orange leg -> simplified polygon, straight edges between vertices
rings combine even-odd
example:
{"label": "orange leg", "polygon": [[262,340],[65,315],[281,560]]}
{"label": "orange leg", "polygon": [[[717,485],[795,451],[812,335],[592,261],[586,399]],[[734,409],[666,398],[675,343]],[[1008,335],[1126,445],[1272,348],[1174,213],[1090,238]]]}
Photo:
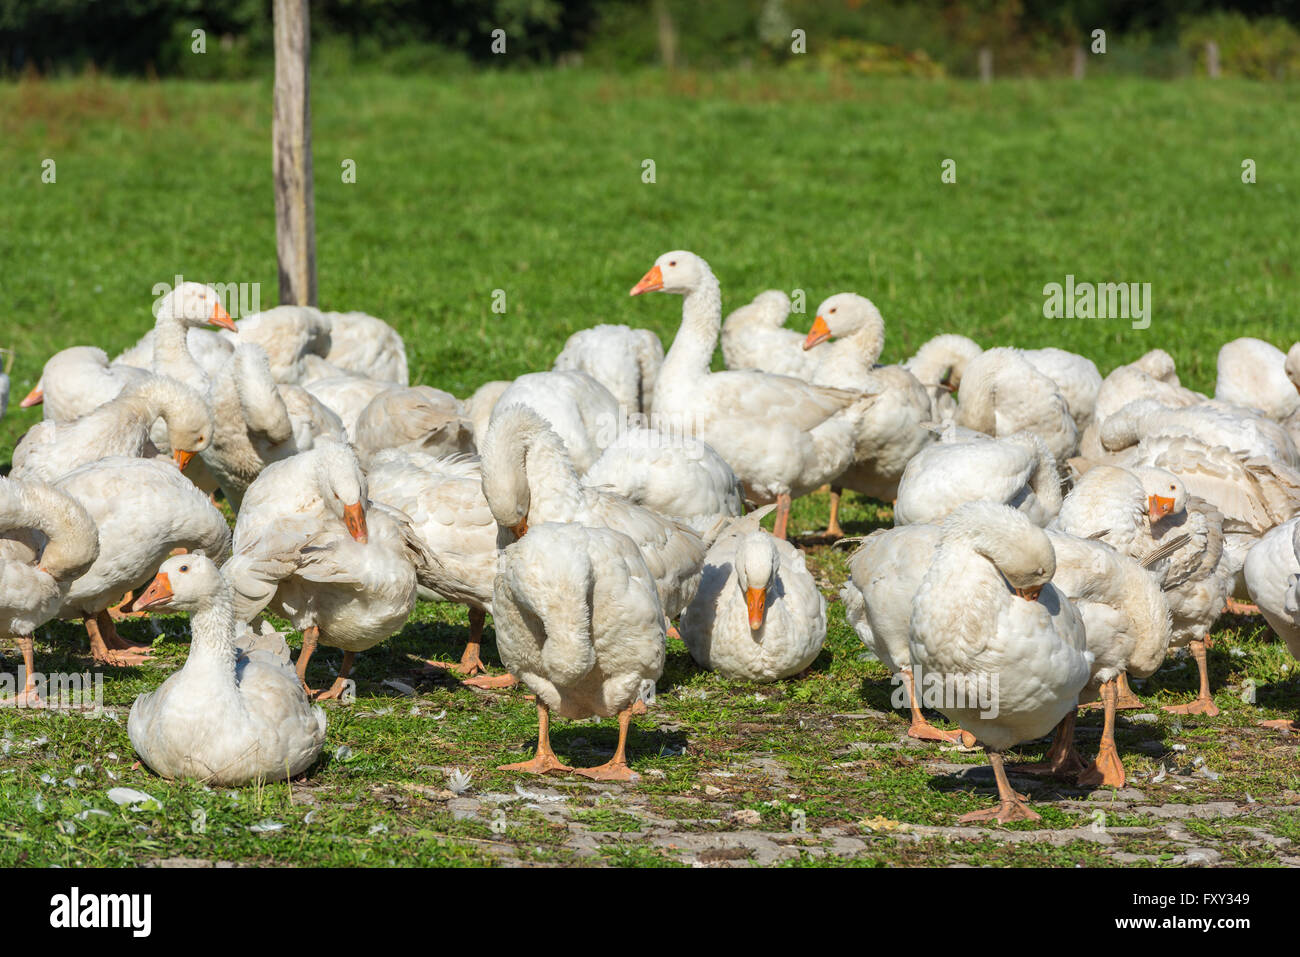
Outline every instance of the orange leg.
{"label": "orange leg", "polygon": [[1164,711],[1179,714],[1202,714],[1212,717],[1219,714],[1219,710],[1214,703],[1210,693],[1208,673],[1206,643],[1202,641],[1191,641],[1189,648],[1198,665],[1200,682],[1200,688],[1198,696],[1195,700],[1183,705],[1164,706]]}
{"label": "orange leg", "polygon": [[615,754],[606,764],[591,768],[577,769],[578,774],[600,781],[635,781],[639,776],[628,767],[626,759],[626,744],[631,718],[632,710],[628,708],[618,714],[619,736]]}
{"label": "orange leg", "polygon": [[481,644],[482,634],[485,624],[486,614],[483,610],[470,607],[468,611],[469,621],[469,636],[460,663],[452,664],[430,660],[425,662],[426,670],[448,671],[467,677],[486,672],[486,667],[481,658]]}
{"label": "orange leg", "polygon": [[1289,719],[1277,719],[1256,722],[1258,727],[1278,730],[1291,731],[1289,732],[1300,734],[1300,721],[1296,721]]}
{"label": "orange leg", "polygon": [[319,629],[315,626],[311,626],[303,631],[302,646],[296,664],[296,671],[305,692],[310,697],[317,693],[315,689],[311,689],[307,683],[305,677],[308,664],[318,645]]}
{"label": "orange leg", "polygon": [[354,664],[355,658],[355,652],[345,651],[339,673],[330,689],[315,696],[315,700],[323,700],[338,699],[346,686],[347,679]]}
{"label": "orange leg", "polygon": [[126,645],[117,634],[114,621],[107,611],[100,611],[96,615],[83,619],[89,637],[92,657],[95,662],[117,667],[140,665],[148,659],[148,653],[128,651]]}
{"label": "orange leg", "polygon": [[997,752],[989,751],[989,763],[993,768],[999,794],[999,802],[997,806],[983,810],[969,813],[958,819],[962,823],[979,822],[993,820],[1003,824],[1013,821],[1025,820],[1032,821],[1041,820],[1040,815],[1029,808],[1024,797],[1011,788],[1005,772],[1002,755]]}
{"label": "orange leg", "polygon": [[909,696],[911,715],[911,724],[907,733],[911,737],[923,740],[941,741],[962,744],[967,747],[974,747],[975,739],[972,733],[959,729],[952,731],[945,731],[934,726],[924,718],[916,696],[913,674],[910,668],[901,672]]}
{"label": "orange leg", "polygon": [[1085,771],[1085,765],[1075,746],[1075,729],[1077,710],[1072,710],[1058,725],[1054,731],[1052,744],[1047,753],[1044,761],[1020,766],[1017,770],[1030,774],[1060,777],[1073,777]]}
{"label": "orange leg", "polygon": [[1125,672],[1121,672],[1118,679],[1118,689],[1117,710],[1140,710],[1145,706],[1130,686]]}
{"label": "orange leg", "polygon": [[27,708],[42,708],[46,705],[37,692],[34,675],[35,671],[34,654],[34,639],[30,636],[18,636],[16,640],[22,654],[25,673],[24,690],[11,698],[0,700],[0,706]]}
{"label": "orange leg", "polygon": [[827,538],[838,539],[844,537],[844,533],[838,521],[838,517],[842,493],[842,489],[831,485],[830,492],[830,512],[827,527],[825,534]]}
{"label": "orange leg", "polygon": [[1232,597],[1228,597],[1225,602],[1225,609],[1228,613],[1247,616],[1260,614],[1260,610],[1257,605],[1239,601]]}
{"label": "orange leg", "polygon": [[785,540],[787,535],[789,516],[791,505],[791,496],[787,494],[782,494],[777,496],[777,508],[773,534],[776,538]]}
{"label": "orange leg", "polygon": [[499,766],[497,770],[522,771],[537,774],[545,774],[555,772],[567,772],[574,769],[560,762],[551,748],[549,737],[549,709],[539,700],[537,704],[538,718],[538,743],[534,758],[528,761]]}
{"label": "orange leg", "polygon": [[1115,738],[1115,717],[1119,695],[1118,679],[1102,683],[1101,692],[1104,709],[1104,726],[1098,754],[1095,761],[1077,777],[1077,784],[1086,787],[1108,786],[1118,788],[1124,786],[1126,779],[1124,768],[1118,754]]}

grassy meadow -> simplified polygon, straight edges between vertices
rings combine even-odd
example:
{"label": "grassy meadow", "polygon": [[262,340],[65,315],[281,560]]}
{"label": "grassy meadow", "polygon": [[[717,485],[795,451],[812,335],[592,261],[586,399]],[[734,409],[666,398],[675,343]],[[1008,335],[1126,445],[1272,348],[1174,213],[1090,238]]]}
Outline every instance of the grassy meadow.
{"label": "grassy meadow", "polygon": [[[1090,355],[1104,372],[1157,346],[1172,353],[1186,385],[1212,391],[1216,350],[1225,339],[1254,334],[1284,347],[1296,338],[1300,129],[1295,87],[1230,81],[920,82],[761,74],[603,76],[580,71],[428,77],[318,76],[312,84],[320,306],[364,310],[388,319],[405,337],[413,379],[465,396],[482,382],[548,367],[570,332],[605,320],[653,328],[668,344],[681,312],[677,297],[626,295],[660,252],[687,247],[711,262],[730,310],[766,288],[806,291],[808,312],[790,323],[806,329],[821,298],[847,289],[871,296],[887,319],[886,361],[900,360],[937,332],[964,332],[986,345],[1059,346]],[[1259,619],[1224,618],[1210,661],[1220,718],[1173,718],[1157,708],[1194,695],[1195,667],[1170,663],[1139,689],[1151,712],[1118,721],[1130,787],[1090,794],[1055,782],[1022,780],[1044,822],[953,831],[956,818],[993,800],[983,754],[910,742],[885,669],[868,656],[832,600],[827,647],[807,678],[765,686],[730,683],[696,668],[676,641],[650,714],[636,719],[631,746],[636,786],[594,785],[584,779],[525,780],[493,770],[532,751],[536,712],[521,692],[479,692],[422,671],[421,659],[458,657],[467,627],[463,608],[421,604],[403,633],[357,660],[358,701],[331,706],[326,756],[306,781],[235,792],[162,781],[134,763],[125,727],[130,702],[183,661],[188,634],[183,617],[129,622],[123,637],[157,641],[158,663],[104,674],[107,710],[98,716],[0,711],[0,865],[228,862],[246,864],[1081,864],[1300,863],[1300,778],[1295,739],[1256,730],[1255,720],[1292,714],[1300,699],[1295,663]],[[52,351],[89,343],[116,355],[152,326],[153,285],[174,279],[260,284],[262,308],[276,304],[269,83],[152,83],[94,78],[0,85],[0,346],[15,350],[13,403],[31,388]],[[1070,274],[1082,282],[1151,282],[1152,323],[1140,331],[1123,319],[1043,319],[1043,287]],[[615,724],[557,721],[551,732],[560,757],[595,764],[613,751]],[[38,631],[38,667],[51,672],[90,668],[80,626],[57,623]],[[817,547],[809,555],[829,599],[846,576],[846,550]],[[889,509],[849,497],[841,520],[852,535],[889,523]],[[0,424],[0,465],[40,412],[12,408]],[[795,535],[825,523],[825,498],[796,503]],[[111,786],[138,787],[158,800],[135,811],[105,800]],[[308,678],[327,684],[342,655],[322,648]],[[1094,751],[1101,715],[1081,718],[1081,750]],[[473,776],[463,795],[446,788],[457,768]],[[1258,182],[1241,183],[1245,158],[1256,161]],[[944,160],[955,160],[957,183],[940,182]],[[55,160],[56,182],[42,183],[43,160]],[[655,161],[655,183],[642,182],[643,160]],[[492,312],[494,290],[505,291],[506,313]],[[341,181],[344,161],[355,161],[356,183]]]}

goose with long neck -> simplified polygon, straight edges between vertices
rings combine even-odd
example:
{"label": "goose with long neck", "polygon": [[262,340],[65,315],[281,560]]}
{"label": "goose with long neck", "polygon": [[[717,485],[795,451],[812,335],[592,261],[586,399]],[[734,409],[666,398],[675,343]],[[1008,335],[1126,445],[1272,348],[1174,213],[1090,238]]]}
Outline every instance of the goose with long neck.
{"label": "goose with long neck", "polygon": [[58,614],[63,619],[82,619],[90,640],[91,653],[96,662],[116,666],[141,664],[150,654],[150,646],[129,643],[119,636],[109,609],[125,596],[146,584],[174,549],[200,549],[213,556],[225,555],[231,536],[224,517],[203,493],[167,460],[108,457],[73,470],[58,481],[57,488],[79,502],[95,521],[103,546],[98,560],[72,583]]}
{"label": "goose with long neck", "polygon": [[583,485],[560,439],[541,417],[525,406],[511,405],[497,407],[480,449],[484,496],[501,529],[500,544],[524,535],[529,527],[546,522],[563,522],[615,529],[628,535],[636,543],[654,579],[663,608],[670,620],[679,616],[696,592],[707,543],[700,535],[684,525],[611,492]]}
{"label": "goose with long neck", "polygon": [[148,377],[146,370],[111,364],[102,349],[89,346],[78,346],[62,350],[46,361],[37,384],[19,404],[24,408],[41,405],[44,419],[59,423],[72,421],[90,412],[115,398],[127,386]]}
{"label": "goose with long neck", "polygon": [[195,282],[182,282],[157,303],[151,368],[157,374],[168,376],[191,385],[202,393],[207,391],[208,374],[203,365],[198,362],[191,351],[188,337],[189,331],[209,324],[234,332],[237,328],[226,309],[217,291],[209,285]]}
{"label": "goose with long neck", "polygon": [[1041,439],[1030,433],[1018,433],[1002,439],[952,437],[926,447],[908,462],[899,484],[894,513],[896,525],[905,525],[938,522],[965,502],[978,501],[996,502],[1016,508],[1037,525],[1046,525],[1058,512],[1062,503],[1061,484],[1055,460]]}
{"label": "goose with long neck", "polygon": [[342,694],[357,653],[366,650],[400,630],[414,606],[420,585],[435,590],[438,561],[418,538],[407,515],[369,499],[364,473],[350,447],[324,438],[311,449],[266,467],[245,493],[234,531],[234,554],[223,570],[235,591],[235,613],[241,621],[250,621],[268,606],[291,621],[304,637],[296,668],[305,688],[307,666],[319,643],[344,650],[342,668],[332,686],[318,697],[335,698]]}
{"label": "goose with long neck", "polygon": [[41,481],[0,478],[0,637],[14,639],[21,650],[26,678],[24,690],[8,703],[29,707],[41,705],[34,681],[34,630],[56,615],[72,583],[94,563],[99,553],[99,538],[95,523],[83,507],[72,498]]}
{"label": "goose with long neck", "polygon": [[231,589],[212,560],[200,552],[168,558],[136,604],[143,609],[189,611],[192,638],[186,662],[156,690],[137,697],[128,717],[128,734],[137,753],[151,769],[166,779],[193,779],[218,787],[288,779],[308,769],[317,760],[325,740],[326,717],[322,708],[311,706],[288,660],[288,648],[242,652],[238,645]]}
{"label": "goose with long neck", "polygon": [[44,421],[33,427],[15,449],[13,458],[14,476],[32,475],[52,481],[81,466],[109,456],[147,457],[157,451],[150,440],[150,426],[157,419],[163,419],[174,438],[175,446],[171,456],[182,471],[195,455],[207,448],[211,441],[213,426],[212,416],[203,398],[188,386],[164,376],[150,376],[124,389],[115,399],[77,420],[66,423]]}
{"label": "goose with long neck", "polygon": [[827,537],[838,538],[844,536],[838,522],[840,492],[844,487],[887,502],[895,499],[904,470],[913,457],[937,439],[931,427],[931,400],[924,386],[908,371],[898,366],[877,366],[885,338],[884,320],[871,300],[854,293],[840,293],[822,301],[802,348],[820,357],[811,379],[819,385],[877,393],[879,397],[857,422],[853,463],[832,485]]}
{"label": "goose with long neck", "polygon": [[725,459],[745,485],[748,495],[758,503],[778,503],[775,532],[780,539],[786,536],[791,500],[841,475],[853,458],[853,433],[858,420],[875,397],[869,394],[823,387],[799,379],[751,370],[731,370],[712,374],[709,367],[721,324],[721,300],[719,283],[705,260],[687,250],[663,254],[631,291],[632,296],[654,291],[683,295],[682,322],[656,381],[655,417],[710,444]]}
{"label": "goose with long neck", "polygon": [[963,694],[943,694],[937,708],[984,744],[995,775],[999,796],[998,806],[962,816],[962,822],[1034,820],[1040,818],[1009,785],[1001,754],[1013,745],[1045,735],[1076,707],[1079,694],[1090,680],[1093,656],[1087,649],[1083,623],[1078,612],[1052,581],[1057,562],[1048,534],[1008,506],[984,502],[965,503],[943,521],[943,537],[918,592],[911,625],[910,644],[913,666],[921,670],[932,687],[961,687]]}

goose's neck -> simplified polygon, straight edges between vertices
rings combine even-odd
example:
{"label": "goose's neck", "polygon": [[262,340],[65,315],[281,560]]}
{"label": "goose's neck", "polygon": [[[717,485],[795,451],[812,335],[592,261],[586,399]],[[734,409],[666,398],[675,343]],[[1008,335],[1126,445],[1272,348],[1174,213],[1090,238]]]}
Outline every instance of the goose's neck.
{"label": "goose's neck", "polygon": [[158,317],[155,328],[153,371],[158,374],[168,375],[180,381],[194,383],[203,381],[204,373],[190,352],[188,342],[188,326],[184,321],[164,314]]}
{"label": "goose's neck", "polygon": [[557,520],[564,521],[576,510],[581,501],[582,488],[580,480],[566,452],[557,437],[543,433],[530,438],[524,444],[521,468],[527,484],[531,511],[544,517],[534,521]]}
{"label": "goose's neck", "polygon": [[660,381],[678,376],[697,376],[707,373],[717,343],[721,322],[721,305],[720,286],[715,276],[706,271],[698,285],[684,297],[681,325],[665,359],[659,375]]}
{"label": "goose's neck", "polygon": [[191,615],[192,640],[189,655],[183,667],[188,676],[199,676],[234,687],[237,651],[234,639],[235,619],[230,595],[218,595],[207,605]]}
{"label": "goose's neck", "polygon": [[1054,512],[1059,512],[1064,498],[1060,478],[1054,458],[1046,448],[1040,446],[1037,450],[1037,466],[1030,481],[1030,486],[1038,500]]}

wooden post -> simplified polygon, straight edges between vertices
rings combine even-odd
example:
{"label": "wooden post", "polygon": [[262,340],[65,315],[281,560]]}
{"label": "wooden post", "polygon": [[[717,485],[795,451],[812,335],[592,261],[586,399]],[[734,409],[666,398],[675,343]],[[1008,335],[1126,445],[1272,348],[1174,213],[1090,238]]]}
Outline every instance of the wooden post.
{"label": "wooden post", "polygon": [[310,36],[308,0],[273,0],[275,63],[275,81],[273,105],[273,161],[280,304],[317,305],[317,294],[314,231],[314,212],[309,75]]}
{"label": "wooden post", "polygon": [[1212,40],[1206,42],[1206,49],[1207,71],[1210,78],[1217,78],[1220,76],[1220,67],[1219,50],[1216,42]]}
{"label": "wooden post", "polygon": [[677,36],[675,26],[667,0],[655,0],[654,7],[657,22],[658,42],[662,65],[669,70],[673,70],[676,65],[676,58]]}
{"label": "wooden post", "polygon": [[993,78],[993,55],[991,49],[987,47],[983,47],[979,49],[978,58],[979,73],[981,82],[986,83],[990,83]]}
{"label": "wooden post", "polygon": [[1083,46],[1076,46],[1073,51],[1073,77],[1077,80],[1081,80],[1085,78],[1086,72],[1086,54]]}

